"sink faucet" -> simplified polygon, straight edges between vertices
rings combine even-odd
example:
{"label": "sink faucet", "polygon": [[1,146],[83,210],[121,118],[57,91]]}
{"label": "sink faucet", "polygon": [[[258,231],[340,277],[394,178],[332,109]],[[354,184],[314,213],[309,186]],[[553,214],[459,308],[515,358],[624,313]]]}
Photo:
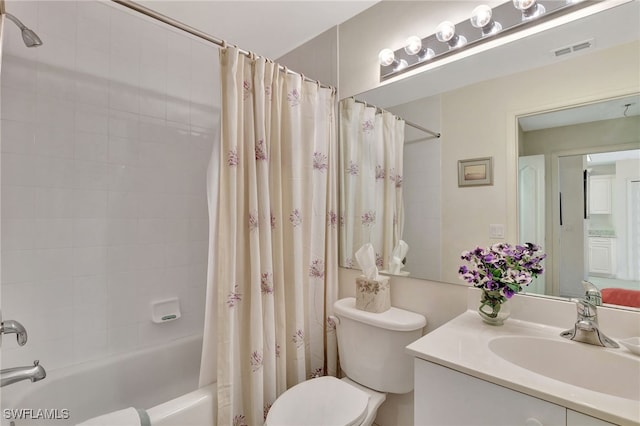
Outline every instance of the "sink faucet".
{"label": "sink faucet", "polygon": [[39,360],[35,360],[33,366],[16,367],[0,370],[0,388],[23,380],[31,380],[32,383],[43,379],[46,377],[46,370],[39,364]]}
{"label": "sink faucet", "polygon": [[577,309],[577,319],[573,329],[566,330],[560,334],[562,337],[579,342],[617,349],[619,345],[600,331],[597,316],[597,306],[601,305],[602,298],[600,292],[594,284],[583,280],[583,285],[586,291],[585,299],[575,300]]}
{"label": "sink faucet", "polygon": [[26,330],[22,324],[17,321],[13,320],[7,320],[0,323],[0,334],[16,333],[16,337],[17,339],[18,345],[22,346],[27,343],[27,334]]}

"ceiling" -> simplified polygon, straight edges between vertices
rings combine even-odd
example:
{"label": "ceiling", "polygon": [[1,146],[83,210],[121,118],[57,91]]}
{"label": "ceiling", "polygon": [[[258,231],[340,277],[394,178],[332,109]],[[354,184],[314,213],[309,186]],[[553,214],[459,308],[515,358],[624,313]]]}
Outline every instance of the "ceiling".
{"label": "ceiling", "polygon": [[378,2],[380,0],[332,1],[312,0],[282,1],[260,0],[247,1],[243,0],[230,1],[150,0],[139,0],[138,3],[206,33],[214,37],[226,40],[230,44],[234,44],[245,50],[252,51],[261,56],[276,59],[334,26],[342,23]]}

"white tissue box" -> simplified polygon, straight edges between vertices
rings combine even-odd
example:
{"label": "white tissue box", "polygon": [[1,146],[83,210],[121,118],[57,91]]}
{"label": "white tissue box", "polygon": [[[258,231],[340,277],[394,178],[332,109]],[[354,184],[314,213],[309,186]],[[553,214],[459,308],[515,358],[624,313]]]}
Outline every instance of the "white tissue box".
{"label": "white tissue box", "polygon": [[364,276],[356,277],[356,309],[364,310],[368,312],[379,313],[387,311],[390,307],[390,284],[389,277],[384,277],[380,276],[375,280],[368,279]]}

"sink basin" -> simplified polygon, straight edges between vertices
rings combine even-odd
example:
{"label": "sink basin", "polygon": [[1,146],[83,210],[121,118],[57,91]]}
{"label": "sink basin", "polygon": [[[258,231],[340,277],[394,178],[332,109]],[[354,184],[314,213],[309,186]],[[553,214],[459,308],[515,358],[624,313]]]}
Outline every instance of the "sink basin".
{"label": "sink basin", "polygon": [[619,354],[613,350],[582,343],[524,336],[506,336],[493,338],[489,343],[489,347],[492,352],[509,362],[528,370],[555,380],[613,396],[636,401],[640,399],[640,358],[635,358]]}

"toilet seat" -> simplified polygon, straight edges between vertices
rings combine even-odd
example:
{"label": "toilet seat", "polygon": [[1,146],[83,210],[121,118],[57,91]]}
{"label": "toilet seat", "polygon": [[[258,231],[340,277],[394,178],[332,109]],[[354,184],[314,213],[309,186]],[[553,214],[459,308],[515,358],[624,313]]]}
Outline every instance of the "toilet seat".
{"label": "toilet seat", "polygon": [[273,426],[359,426],[366,417],[369,395],[361,390],[343,381],[331,376],[324,376],[303,382],[291,388],[282,394],[275,402],[269,411],[265,425]]}

